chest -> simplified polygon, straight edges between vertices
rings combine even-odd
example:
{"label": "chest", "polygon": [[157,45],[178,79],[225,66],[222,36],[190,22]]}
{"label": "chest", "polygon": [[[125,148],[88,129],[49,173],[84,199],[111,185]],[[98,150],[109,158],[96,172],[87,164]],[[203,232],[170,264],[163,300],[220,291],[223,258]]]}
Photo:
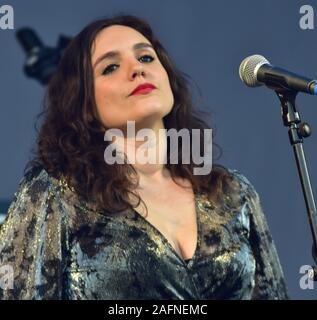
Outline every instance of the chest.
{"label": "chest", "polygon": [[162,234],[182,259],[190,259],[194,254],[196,248],[198,235],[197,237],[197,215],[196,211],[195,198],[192,190],[180,190],[176,188],[172,190],[163,190],[159,193],[143,192],[140,195],[147,208],[147,213],[145,208],[141,203],[135,210],[144,217],[150,225]]}

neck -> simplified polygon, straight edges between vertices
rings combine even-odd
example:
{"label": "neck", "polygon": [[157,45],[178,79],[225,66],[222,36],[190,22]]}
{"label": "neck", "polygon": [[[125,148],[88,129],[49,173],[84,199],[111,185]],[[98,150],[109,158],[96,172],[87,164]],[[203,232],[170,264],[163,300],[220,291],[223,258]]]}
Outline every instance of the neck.
{"label": "neck", "polygon": [[124,147],[124,152],[126,155],[128,160],[137,172],[140,179],[140,187],[147,185],[149,183],[153,183],[165,180],[170,176],[169,172],[165,167],[164,163],[166,158],[166,149],[167,145],[166,140],[166,134],[163,121],[162,119],[155,123],[146,131],[140,132],[138,130],[132,135],[125,133],[124,137],[120,137],[116,136],[116,140],[114,143]]}

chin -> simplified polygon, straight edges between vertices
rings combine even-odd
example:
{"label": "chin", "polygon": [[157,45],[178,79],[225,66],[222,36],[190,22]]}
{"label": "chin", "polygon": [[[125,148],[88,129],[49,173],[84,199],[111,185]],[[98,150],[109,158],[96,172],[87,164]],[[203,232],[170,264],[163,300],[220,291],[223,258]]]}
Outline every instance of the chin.
{"label": "chin", "polygon": [[136,108],[135,110],[136,114],[135,112],[136,117],[140,118],[147,117],[154,115],[162,115],[166,111],[166,107],[165,107],[160,103],[150,102],[148,103],[144,103]]}

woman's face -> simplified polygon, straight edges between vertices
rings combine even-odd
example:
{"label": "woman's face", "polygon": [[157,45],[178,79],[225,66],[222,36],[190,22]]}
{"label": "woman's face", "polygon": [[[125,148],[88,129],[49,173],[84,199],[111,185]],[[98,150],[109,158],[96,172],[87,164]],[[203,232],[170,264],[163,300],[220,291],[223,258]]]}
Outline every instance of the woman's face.
{"label": "woman's face", "polygon": [[[171,111],[174,103],[174,99],[166,70],[163,67],[149,41],[140,33],[134,29],[126,26],[117,25],[113,25],[102,30],[96,37],[92,51],[92,63],[94,76],[95,94],[96,105],[100,120],[105,128],[126,128],[127,120],[134,120],[137,127],[146,127],[151,126],[161,119]],[[131,95],[132,91],[138,86],[144,83],[152,83],[157,88],[145,94]],[[100,58],[110,52],[116,52],[103,59]]]}

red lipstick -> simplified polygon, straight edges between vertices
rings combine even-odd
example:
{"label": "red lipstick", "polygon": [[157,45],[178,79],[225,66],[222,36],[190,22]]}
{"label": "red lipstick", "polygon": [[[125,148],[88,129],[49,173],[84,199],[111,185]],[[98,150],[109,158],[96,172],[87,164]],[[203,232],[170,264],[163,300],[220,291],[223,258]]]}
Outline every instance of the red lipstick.
{"label": "red lipstick", "polygon": [[156,89],[156,87],[150,83],[145,83],[143,84],[142,84],[137,87],[132,91],[130,95],[146,94],[150,92],[155,89]]}

